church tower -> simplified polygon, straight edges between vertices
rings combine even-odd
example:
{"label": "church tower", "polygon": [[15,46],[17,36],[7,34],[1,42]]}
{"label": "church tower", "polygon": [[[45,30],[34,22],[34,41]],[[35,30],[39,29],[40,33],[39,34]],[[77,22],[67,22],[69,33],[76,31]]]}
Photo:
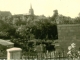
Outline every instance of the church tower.
{"label": "church tower", "polygon": [[29,15],[34,16],[34,11],[32,7],[32,4],[30,4]]}
{"label": "church tower", "polygon": [[34,16],[34,11],[32,7],[32,4],[30,4],[29,15],[29,16],[27,20],[27,21],[31,21],[34,20],[35,14]]}

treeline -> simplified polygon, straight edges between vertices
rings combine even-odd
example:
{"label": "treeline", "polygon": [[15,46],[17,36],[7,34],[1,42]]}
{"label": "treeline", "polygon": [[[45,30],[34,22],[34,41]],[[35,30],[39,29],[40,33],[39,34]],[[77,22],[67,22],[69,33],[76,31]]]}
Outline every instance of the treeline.
{"label": "treeline", "polygon": [[80,16],[79,16],[72,18],[68,16],[64,16],[59,14],[57,20],[58,24],[80,24]]}
{"label": "treeline", "polygon": [[27,15],[18,14],[20,15],[14,15],[6,16],[8,15],[4,16],[0,16],[0,39],[9,39],[16,44],[15,45],[15,46],[20,47],[24,50],[27,51],[34,46],[34,44],[32,41],[31,43],[28,41],[31,41],[35,39],[37,39],[39,41],[45,41],[50,40],[54,41],[54,40],[58,39],[57,24],[57,23],[60,24],[75,24],[80,23],[80,17],[74,18],[68,17],[61,15],[58,14],[58,10],[54,10],[54,13],[52,17],[46,17],[43,15],[39,16]]}
{"label": "treeline", "polygon": [[[36,44],[40,44],[42,40],[43,41],[52,40],[53,41],[57,39],[58,39],[57,26],[56,22],[55,21],[56,17],[59,16],[55,14],[54,13],[55,17],[54,16],[50,17],[46,17],[43,15],[39,16],[25,15],[16,15],[4,16],[0,16],[0,39],[10,39],[11,42],[15,43],[16,48],[17,47],[21,47],[24,51],[28,51],[31,50],[29,49],[34,50],[33,48],[34,44],[33,42],[29,42],[36,39],[37,41],[41,41]],[[53,19],[54,17],[55,19]]]}

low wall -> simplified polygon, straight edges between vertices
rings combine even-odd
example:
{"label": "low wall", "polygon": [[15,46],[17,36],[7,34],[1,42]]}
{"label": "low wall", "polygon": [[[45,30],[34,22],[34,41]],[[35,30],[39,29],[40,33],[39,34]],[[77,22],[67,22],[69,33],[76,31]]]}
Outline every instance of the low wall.
{"label": "low wall", "polygon": [[60,45],[60,47],[66,50],[67,50],[67,47],[70,46],[71,43],[76,43],[76,46],[78,50],[80,46],[80,24],[64,24],[62,25],[57,25],[58,33],[58,41]]}

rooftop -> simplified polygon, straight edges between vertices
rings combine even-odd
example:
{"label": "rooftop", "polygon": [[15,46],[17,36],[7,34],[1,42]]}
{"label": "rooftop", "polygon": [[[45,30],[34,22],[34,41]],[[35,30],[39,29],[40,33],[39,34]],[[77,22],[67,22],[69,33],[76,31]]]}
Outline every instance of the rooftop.
{"label": "rooftop", "polygon": [[13,43],[8,40],[6,40],[0,39],[0,44],[5,46],[9,45],[13,45],[15,43]]}

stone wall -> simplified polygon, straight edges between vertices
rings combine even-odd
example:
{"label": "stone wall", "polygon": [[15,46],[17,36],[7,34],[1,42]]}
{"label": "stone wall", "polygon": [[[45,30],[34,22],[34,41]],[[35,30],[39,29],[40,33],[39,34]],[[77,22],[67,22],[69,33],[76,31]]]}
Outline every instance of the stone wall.
{"label": "stone wall", "polygon": [[58,39],[61,40],[80,40],[80,24],[68,24],[64,25],[60,25],[56,26],[58,27]]}
{"label": "stone wall", "polygon": [[60,45],[61,48],[66,49],[67,49],[68,45],[69,47],[71,43],[76,43],[77,49],[80,47],[80,24],[65,24],[63,25],[57,25],[58,31],[58,41]]}

